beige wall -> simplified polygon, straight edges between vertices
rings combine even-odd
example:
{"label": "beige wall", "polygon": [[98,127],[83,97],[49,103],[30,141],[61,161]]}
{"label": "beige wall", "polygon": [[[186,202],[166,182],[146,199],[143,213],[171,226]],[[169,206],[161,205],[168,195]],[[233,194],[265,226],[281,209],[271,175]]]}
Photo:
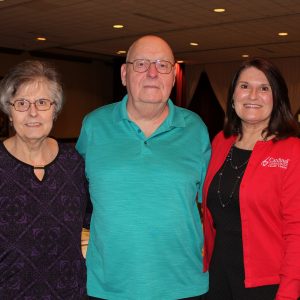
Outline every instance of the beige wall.
{"label": "beige wall", "polygon": [[[91,63],[67,61],[61,60],[47,59],[56,66],[62,77],[65,99],[65,104],[61,113],[55,123],[51,134],[57,138],[71,138],[78,137],[80,130],[83,117],[89,112],[96,108],[112,101],[113,93],[113,69],[112,64],[103,61],[95,61]],[[28,59],[40,59],[38,58],[32,57],[28,54],[17,55],[13,54],[0,54],[0,76],[5,75],[9,68],[22,61]]]}

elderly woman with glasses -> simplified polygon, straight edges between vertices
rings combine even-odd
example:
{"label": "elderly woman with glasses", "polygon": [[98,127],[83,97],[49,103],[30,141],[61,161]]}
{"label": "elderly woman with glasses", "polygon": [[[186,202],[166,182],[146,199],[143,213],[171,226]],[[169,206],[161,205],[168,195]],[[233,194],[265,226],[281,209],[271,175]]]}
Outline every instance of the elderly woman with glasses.
{"label": "elderly woman with glasses", "polygon": [[48,64],[38,61],[26,61],[11,69],[1,82],[0,87],[0,106],[2,111],[7,114],[15,132],[14,135],[0,143],[0,299],[84,299],[86,294],[86,275],[85,262],[81,252],[81,233],[88,196],[87,187],[84,171],[84,162],[73,146],[59,143],[49,135],[53,125],[53,121],[61,110],[63,102],[62,88],[57,72]]}

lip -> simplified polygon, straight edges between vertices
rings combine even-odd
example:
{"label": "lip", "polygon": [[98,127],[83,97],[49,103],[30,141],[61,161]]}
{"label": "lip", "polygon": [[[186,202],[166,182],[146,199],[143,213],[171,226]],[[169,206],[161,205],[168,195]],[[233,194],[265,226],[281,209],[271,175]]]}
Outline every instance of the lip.
{"label": "lip", "polygon": [[27,122],[29,123],[25,123],[25,126],[30,127],[38,127],[42,124],[39,122]]}
{"label": "lip", "polygon": [[243,106],[246,108],[252,108],[255,109],[263,107],[262,106],[258,104],[249,103],[245,103]]}
{"label": "lip", "polygon": [[148,88],[159,89],[159,87],[155,85],[144,85],[144,88]]}

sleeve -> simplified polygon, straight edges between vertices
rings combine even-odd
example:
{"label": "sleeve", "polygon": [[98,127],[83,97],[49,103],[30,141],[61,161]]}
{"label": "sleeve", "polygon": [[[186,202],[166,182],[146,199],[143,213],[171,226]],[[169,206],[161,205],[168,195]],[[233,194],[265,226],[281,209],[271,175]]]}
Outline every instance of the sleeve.
{"label": "sleeve", "polygon": [[283,183],[284,187],[283,192],[284,196],[281,201],[282,205],[283,229],[283,235],[285,243],[283,260],[280,273],[280,282],[279,289],[276,296],[276,300],[295,300],[300,299],[300,229],[300,161],[300,140],[295,140],[297,147],[293,147],[292,158],[289,162],[288,169],[287,169]]}
{"label": "sleeve", "polygon": [[76,144],[76,149],[82,157],[83,159],[82,169],[82,173],[81,175],[83,179],[83,183],[82,187],[86,205],[85,207],[83,223],[83,227],[88,229],[90,227],[90,223],[92,211],[92,205],[89,192],[89,184],[85,174],[85,161],[87,149],[88,140],[87,127],[87,118],[85,118],[81,129],[80,135]]}
{"label": "sleeve", "polygon": [[211,155],[211,146],[209,137],[207,129],[205,125],[203,123],[203,127],[201,137],[201,144],[202,144],[200,156],[203,164],[200,171],[201,173],[199,188],[198,193],[198,202],[201,203],[202,203],[202,191],[205,178],[207,170]]}
{"label": "sleeve", "polygon": [[83,121],[83,122],[79,137],[76,144],[76,149],[81,155],[85,160],[85,158],[87,150],[88,139],[87,128],[87,117],[85,117]]}
{"label": "sleeve", "polygon": [[87,200],[86,201],[86,207],[83,222],[83,227],[87,229],[91,228],[90,227],[90,224],[92,212],[93,209],[92,204],[90,197],[89,191],[88,184],[87,180],[85,180],[85,192]]}

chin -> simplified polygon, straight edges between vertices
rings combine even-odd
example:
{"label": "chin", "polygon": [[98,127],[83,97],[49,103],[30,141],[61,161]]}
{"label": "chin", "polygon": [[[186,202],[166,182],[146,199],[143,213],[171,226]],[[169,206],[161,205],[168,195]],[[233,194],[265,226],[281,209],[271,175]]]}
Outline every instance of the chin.
{"label": "chin", "polygon": [[166,100],[165,100],[160,97],[158,98],[144,98],[142,101],[142,102],[147,103],[165,103],[168,101]]}
{"label": "chin", "polygon": [[43,132],[44,133],[38,132],[31,132],[29,133],[23,133],[23,135],[20,134],[20,136],[22,136],[27,140],[41,140],[48,136]]}

